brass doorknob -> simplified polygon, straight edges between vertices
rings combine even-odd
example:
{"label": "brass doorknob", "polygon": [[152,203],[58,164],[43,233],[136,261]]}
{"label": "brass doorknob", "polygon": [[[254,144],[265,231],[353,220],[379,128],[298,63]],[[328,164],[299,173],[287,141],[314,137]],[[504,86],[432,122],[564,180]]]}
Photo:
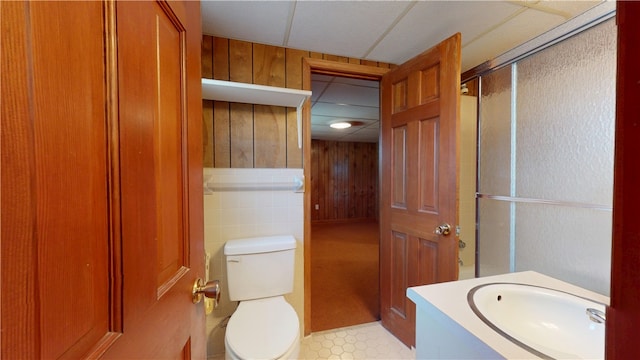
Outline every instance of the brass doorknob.
{"label": "brass doorknob", "polygon": [[214,300],[214,307],[217,307],[219,302],[221,293],[219,281],[217,280],[210,281],[205,284],[201,278],[198,278],[195,282],[193,287],[192,294],[192,299],[194,304],[199,303],[202,299],[203,295]]}
{"label": "brass doorknob", "polygon": [[437,226],[434,232],[435,234],[440,235],[446,236],[450,234],[451,232],[451,227],[449,224],[445,223],[441,224],[442,225]]}

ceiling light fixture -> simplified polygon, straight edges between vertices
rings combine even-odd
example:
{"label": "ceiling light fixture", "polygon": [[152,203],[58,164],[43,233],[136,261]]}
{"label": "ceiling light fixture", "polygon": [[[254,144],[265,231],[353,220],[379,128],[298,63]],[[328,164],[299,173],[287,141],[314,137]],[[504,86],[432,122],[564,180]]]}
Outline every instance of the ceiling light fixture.
{"label": "ceiling light fixture", "polygon": [[332,128],[339,129],[345,129],[351,127],[351,123],[347,122],[337,122],[335,123],[330,124],[331,129]]}

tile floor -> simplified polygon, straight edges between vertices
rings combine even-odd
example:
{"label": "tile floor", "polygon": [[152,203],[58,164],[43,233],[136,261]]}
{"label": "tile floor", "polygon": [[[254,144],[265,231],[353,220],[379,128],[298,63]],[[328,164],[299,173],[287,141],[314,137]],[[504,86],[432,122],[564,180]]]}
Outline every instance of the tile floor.
{"label": "tile floor", "polygon": [[300,347],[300,359],[314,360],[319,359],[415,359],[415,350],[408,348],[396,338],[383,328],[379,321],[365,324],[314,333],[302,340]]}

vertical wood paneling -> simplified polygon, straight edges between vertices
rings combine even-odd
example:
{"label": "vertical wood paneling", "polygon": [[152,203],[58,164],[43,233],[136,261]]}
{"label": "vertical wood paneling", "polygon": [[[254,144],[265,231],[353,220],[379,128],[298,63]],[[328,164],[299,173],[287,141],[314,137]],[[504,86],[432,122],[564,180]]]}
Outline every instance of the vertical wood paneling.
{"label": "vertical wood paneling", "polygon": [[230,167],[235,168],[254,168],[254,157],[253,138],[254,134],[253,123],[253,105],[249,104],[230,103],[230,133],[231,137],[230,148],[231,152],[230,161]]}
{"label": "vertical wood paneling", "polygon": [[202,78],[213,79],[213,37],[209,36],[203,36],[202,45],[201,57],[202,65]]}
{"label": "vertical wood paneling", "polygon": [[327,143],[321,144],[319,155],[320,155],[319,165],[322,167],[318,168],[322,183],[319,185],[320,191],[320,196],[319,201],[322,219],[331,219],[333,218],[330,211],[333,211],[333,178],[329,171],[324,171],[324,169],[330,169],[330,165],[329,149]]}
{"label": "vertical wood paneling", "polygon": [[[287,129],[287,156],[286,167],[291,168],[302,168],[302,149],[298,144],[297,110],[293,108],[289,108],[286,115]],[[308,51],[292,49],[286,49],[285,55],[286,65],[286,88],[302,89],[302,59],[310,56]]]}
{"label": "vertical wood paneling", "polygon": [[[229,40],[227,39],[217,37],[213,37],[213,79],[222,80],[229,80],[230,73],[229,68]],[[204,36],[205,39],[210,36]]]}
{"label": "vertical wood paneling", "polygon": [[[255,167],[259,166],[303,168],[303,156],[302,149],[298,147],[297,115],[295,109],[272,109],[267,113],[253,114],[258,108],[250,108],[246,105],[215,102],[213,106],[203,101],[203,116],[205,135],[205,166],[224,167]],[[203,40],[203,65],[203,78],[211,72],[214,79],[291,88],[302,89],[302,58],[314,58],[354,64],[365,64],[364,60],[319,53],[214,37],[204,35]],[[340,208],[331,209],[332,215],[324,214],[320,218],[329,218],[337,216],[348,217],[353,212],[347,203],[342,202]],[[367,65],[388,68],[389,64],[366,61]],[[277,124],[257,124],[263,118],[277,121]],[[276,152],[266,152],[261,149],[272,149],[275,143],[279,143]],[[210,62],[206,55],[212,48],[213,58]],[[366,201],[366,206],[375,210],[369,213],[375,213],[376,207]],[[330,211],[322,207],[321,212]]]}
{"label": "vertical wood paneling", "polygon": [[[229,168],[231,165],[230,161],[231,157],[230,114],[230,107],[228,102],[222,102],[214,101],[211,107],[212,114],[211,116],[212,120],[211,130],[207,127],[208,132],[204,134],[205,143],[204,152],[205,150],[204,165],[206,167]],[[211,42],[212,46],[212,69],[211,78],[221,80],[229,80],[229,39],[208,36],[204,35],[203,42]],[[212,138],[211,145],[211,151],[207,145],[208,138]],[[210,163],[207,157],[209,153],[213,154]],[[208,111],[205,105],[203,115]],[[218,54],[224,54],[224,56],[218,56]],[[206,74],[203,70],[203,78]]]}
{"label": "vertical wood paneling", "polygon": [[213,123],[214,153],[213,166],[217,168],[231,168],[231,148],[230,105],[228,102],[213,101]]}
{"label": "vertical wood paneling", "polygon": [[327,54],[323,54],[323,59],[326,60],[331,61],[340,62],[340,57],[336,55]]}
{"label": "vertical wood paneling", "polygon": [[[312,140],[311,152],[312,156],[311,182],[313,207],[312,220],[318,222],[344,221],[358,219],[377,219],[377,143],[358,143]],[[315,210],[315,204],[319,204],[319,209]]]}
{"label": "vertical wood paneling", "polygon": [[208,100],[203,100],[202,102],[203,112],[202,110],[203,118],[203,167],[213,167],[214,165],[215,152],[214,145],[214,101]]}
{"label": "vertical wood paneling", "polygon": [[[254,133],[253,124],[253,105],[249,104],[230,103],[230,124],[231,168],[254,168],[254,158],[253,137]],[[229,40],[229,80],[237,82],[253,83],[253,48],[252,43],[238,40]]]}
{"label": "vertical wood paneling", "polygon": [[297,112],[296,108],[287,108],[286,111],[286,167],[291,168],[303,168],[302,153],[302,149],[299,145],[298,137]]}
{"label": "vertical wood paneling", "polygon": [[[214,143],[213,136],[214,132],[213,121],[213,101],[209,100],[202,100],[203,110],[203,165],[206,167],[214,167]],[[203,36],[201,57],[202,65],[202,77],[204,78],[213,79],[213,38],[210,36]]]}
{"label": "vertical wood paneling", "polygon": [[254,149],[255,155],[254,168],[282,168],[286,167],[286,142],[282,141],[286,136],[286,123],[285,112],[286,108],[282,107],[259,105],[254,105],[254,128],[255,132],[254,139]]}
{"label": "vertical wood paneling", "polygon": [[375,61],[367,60],[361,60],[361,65],[372,66],[377,67],[378,65],[379,64]]}
{"label": "vertical wood paneling", "polygon": [[253,44],[253,82],[256,84],[280,87],[285,87],[285,49],[281,47],[277,47],[268,45],[257,44]]}
{"label": "vertical wood paneling", "polygon": [[[254,110],[254,168],[286,168],[287,124],[286,109],[282,107],[255,105]],[[279,87],[285,87],[286,76],[285,61],[285,48],[259,44],[253,44],[253,83],[258,84]]]}
{"label": "vertical wood paneling", "polygon": [[[229,80],[234,82],[253,83],[253,50],[252,43],[238,40],[229,40],[229,52],[228,56],[229,60]],[[216,52],[213,56],[219,56]]]}
{"label": "vertical wood paneling", "polygon": [[286,87],[296,89],[302,89],[302,59],[309,56],[309,51],[300,50],[292,49],[286,49],[285,55],[286,57]]}

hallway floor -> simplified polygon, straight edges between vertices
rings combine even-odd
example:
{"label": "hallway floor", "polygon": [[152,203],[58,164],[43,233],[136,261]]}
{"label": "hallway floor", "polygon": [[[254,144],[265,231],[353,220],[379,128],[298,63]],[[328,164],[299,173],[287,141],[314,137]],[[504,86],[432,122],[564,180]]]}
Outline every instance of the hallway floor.
{"label": "hallway floor", "polygon": [[379,230],[377,221],[331,224],[313,224],[311,234],[311,332],[321,331],[377,321],[380,317],[379,308]]}
{"label": "hallway floor", "polygon": [[377,322],[314,333],[302,340],[299,358],[308,360],[331,359],[415,359],[415,350],[409,349]]}

